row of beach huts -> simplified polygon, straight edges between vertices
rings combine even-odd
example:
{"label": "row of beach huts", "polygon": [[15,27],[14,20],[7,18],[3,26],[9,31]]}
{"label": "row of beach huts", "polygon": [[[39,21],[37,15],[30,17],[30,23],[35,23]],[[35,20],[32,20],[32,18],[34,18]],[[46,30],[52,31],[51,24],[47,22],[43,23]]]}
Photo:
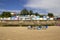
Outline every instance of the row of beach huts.
{"label": "row of beach huts", "polygon": [[0,20],[54,20],[54,17],[44,16],[42,17],[33,15],[29,16],[31,15],[27,15],[23,16],[14,16],[6,18],[0,18]]}
{"label": "row of beach huts", "polygon": [[17,13],[11,13],[11,15],[16,15],[11,17],[6,18],[4,17],[5,18],[0,18],[0,20],[60,20],[60,17],[56,18],[58,17],[50,17],[46,15],[42,17],[33,15],[29,15],[19,16],[15,14]]}

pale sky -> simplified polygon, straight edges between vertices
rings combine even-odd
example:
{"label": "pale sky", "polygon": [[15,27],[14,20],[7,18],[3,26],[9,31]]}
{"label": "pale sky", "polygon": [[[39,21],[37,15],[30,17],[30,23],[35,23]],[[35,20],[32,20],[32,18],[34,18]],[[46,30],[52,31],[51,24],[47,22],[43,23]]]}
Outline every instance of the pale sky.
{"label": "pale sky", "polygon": [[30,0],[23,6],[27,7],[39,9],[43,9],[47,11],[47,12],[51,12],[55,14],[56,15],[60,15],[60,0]]}

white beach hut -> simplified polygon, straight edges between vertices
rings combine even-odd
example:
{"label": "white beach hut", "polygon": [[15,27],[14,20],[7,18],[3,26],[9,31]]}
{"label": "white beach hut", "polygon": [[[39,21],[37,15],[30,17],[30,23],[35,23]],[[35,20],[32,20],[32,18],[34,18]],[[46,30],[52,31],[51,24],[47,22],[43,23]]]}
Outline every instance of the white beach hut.
{"label": "white beach hut", "polygon": [[7,20],[10,20],[10,17],[8,17]]}
{"label": "white beach hut", "polygon": [[40,18],[40,20],[43,20],[43,18]]}
{"label": "white beach hut", "polygon": [[30,16],[19,16],[19,20],[31,20]]}
{"label": "white beach hut", "polygon": [[47,20],[47,16],[43,16],[43,20]]}
{"label": "white beach hut", "polygon": [[50,18],[49,20],[54,20],[54,18]]}

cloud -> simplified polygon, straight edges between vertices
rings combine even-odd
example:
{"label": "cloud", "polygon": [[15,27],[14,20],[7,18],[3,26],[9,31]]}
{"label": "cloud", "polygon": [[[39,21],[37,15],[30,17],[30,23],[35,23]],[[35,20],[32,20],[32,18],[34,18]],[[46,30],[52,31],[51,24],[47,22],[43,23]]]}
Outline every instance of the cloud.
{"label": "cloud", "polygon": [[25,7],[34,8],[41,9],[45,9],[49,12],[51,12],[55,14],[56,15],[60,15],[60,0],[30,0],[23,6]]}

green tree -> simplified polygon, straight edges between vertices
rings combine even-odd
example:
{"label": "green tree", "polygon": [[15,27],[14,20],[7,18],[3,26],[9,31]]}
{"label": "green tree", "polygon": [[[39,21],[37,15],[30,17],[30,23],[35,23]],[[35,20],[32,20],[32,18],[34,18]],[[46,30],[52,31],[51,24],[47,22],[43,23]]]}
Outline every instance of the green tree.
{"label": "green tree", "polygon": [[35,15],[38,16],[40,15],[36,12]]}
{"label": "green tree", "polygon": [[48,13],[49,18],[50,17],[54,17],[53,13]]}
{"label": "green tree", "polygon": [[3,17],[1,15],[0,13],[0,17]]}
{"label": "green tree", "polygon": [[24,9],[23,9],[20,14],[21,15],[29,15],[29,14],[28,10]]}
{"label": "green tree", "polygon": [[31,9],[29,12],[29,15],[34,15],[33,11]]}
{"label": "green tree", "polygon": [[0,15],[3,17],[11,17],[11,13],[9,12],[4,12]]}

